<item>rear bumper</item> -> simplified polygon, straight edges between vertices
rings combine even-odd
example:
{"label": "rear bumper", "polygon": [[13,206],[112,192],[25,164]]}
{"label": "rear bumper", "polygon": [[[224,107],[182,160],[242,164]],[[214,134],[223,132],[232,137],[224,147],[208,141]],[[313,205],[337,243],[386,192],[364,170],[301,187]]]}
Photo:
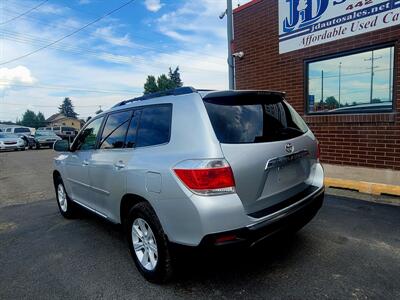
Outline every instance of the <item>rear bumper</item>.
{"label": "rear bumper", "polygon": [[206,235],[202,240],[199,246],[205,248],[226,246],[233,245],[238,245],[251,246],[271,236],[283,231],[293,231],[302,227],[310,221],[311,221],[323,204],[324,196],[324,189],[323,187],[308,197],[301,199],[297,202],[275,213],[268,216],[263,221],[239,229]]}

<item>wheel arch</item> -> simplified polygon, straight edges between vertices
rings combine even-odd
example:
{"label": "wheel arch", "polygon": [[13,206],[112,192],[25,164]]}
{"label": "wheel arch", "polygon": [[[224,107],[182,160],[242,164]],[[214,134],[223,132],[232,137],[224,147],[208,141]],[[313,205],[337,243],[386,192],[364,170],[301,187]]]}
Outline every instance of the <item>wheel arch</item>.
{"label": "wheel arch", "polygon": [[61,178],[61,174],[60,173],[58,170],[54,170],[53,173],[53,182],[55,185],[57,178]]}
{"label": "wheel arch", "polygon": [[148,203],[152,208],[154,210],[153,206],[151,204],[148,200],[143,197],[136,194],[128,193],[123,196],[120,203],[120,208],[119,213],[120,223],[123,225],[130,211],[133,206],[139,203],[144,202]]}

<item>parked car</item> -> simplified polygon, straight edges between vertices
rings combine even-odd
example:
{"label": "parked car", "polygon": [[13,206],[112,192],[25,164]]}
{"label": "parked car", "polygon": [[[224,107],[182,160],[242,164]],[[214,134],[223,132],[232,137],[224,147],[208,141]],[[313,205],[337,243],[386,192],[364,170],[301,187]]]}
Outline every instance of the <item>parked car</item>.
{"label": "parked car", "polygon": [[38,149],[44,147],[48,147],[53,148],[53,144],[57,141],[62,139],[54,133],[55,132],[44,130],[45,131],[39,130],[38,129],[35,133],[36,148]]}
{"label": "parked car", "polygon": [[30,128],[29,127],[19,126],[10,126],[6,127],[3,127],[2,130],[3,132],[8,133],[23,134],[27,135],[31,135],[32,133]]}
{"label": "parked car", "polygon": [[222,247],[237,244],[251,246],[271,235],[284,230],[296,231],[310,221],[322,205],[324,196],[323,169],[319,161],[319,147],[316,138],[299,115],[284,99],[284,93],[268,91],[200,91],[187,87],[160,93],[152,94],[119,103],[109,111],[99,114],[87,123],[71,145],[66,141],[56,141],[54,149],[63,153],[55,159],[53,177],[60,213],[67,218],[73,217],[78,207],[83,207],[112,222],[122,224],[126,229],[130,252],[138,269],[145,278],[154,283],[168,280],[174,271],[172,245],[182,245],[194,247]]}
{"label": "parked car", "polygon": [[25,143],[25,148],[33,149],[36,145],[31,129],[29,127],[19,126],[7,126],[9,127],[4,127],[0,129],[0,132],[15,134],[19,137],[23,139]]}
{"label": "parked car", "polygon": [[0,150],[25,150],[25,142],[20,138],[17,135],[8,133],[0,133]]}
{"label": "parked car", "polygon": [[70,140],[72,143],[72,141],[76,135],[77,131],[74,127],[60,126],[54,126],[52,127],[42,127],[38,128],[38,130],[43,131],[52,131],[57,134],[61,138]]}

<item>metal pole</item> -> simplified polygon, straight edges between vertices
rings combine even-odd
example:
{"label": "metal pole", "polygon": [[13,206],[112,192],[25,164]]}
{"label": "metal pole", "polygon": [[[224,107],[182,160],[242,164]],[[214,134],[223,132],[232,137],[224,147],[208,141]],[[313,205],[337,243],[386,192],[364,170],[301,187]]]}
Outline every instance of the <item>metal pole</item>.
{"label": "metal pole", "polygon": [[227,19],[227,28],[228,48],[228,63],[229,85],[229,89],[233,89],[235,88],[234,77],[234,62],[232,54],[233,31],[233,23],[232,4],[232,0],[227,0],[227,9],[226,13]]}
{"label": "metal pole", "polygon": [[324,93],[324,72],[322,69],[321,74],[321,101],[323,107]]}
{"label": "metal pole", "polygon": [[371,79],[370,96],[370,103],[372,103],[373,95],[373,85],[374,69],[374,51],[372,51],[371,64]]}
{"label": "metal pole", "polygon": [[392,86],[393,86],[392,81],[392,77],[393,73],[392,75],[393,70],[392,65],[392,53],[393,55],[392,50],[394,48],[390,47],[390,55],[389,72],[389,94],[388,101],[391,102],[392,102]]}
{"label": "metal pole", "polygon": [[339,107],[340,109],[341,99],[341,72],[342,62],[340,62],[339,65],[339,100],[338,98],[339,103]]}

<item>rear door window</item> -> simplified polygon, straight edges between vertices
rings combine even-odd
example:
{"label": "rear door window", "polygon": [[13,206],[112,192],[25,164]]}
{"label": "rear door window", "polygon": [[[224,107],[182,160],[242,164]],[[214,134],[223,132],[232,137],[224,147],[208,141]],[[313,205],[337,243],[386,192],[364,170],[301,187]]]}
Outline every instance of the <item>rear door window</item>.
{"label": "rear door window", "polygon": [[15,128],[14,131],[14,133],[30,133],[30,130],[27,128]]}
{"label": "rear door window", "polygon": [[247,143],[257,143],[278,141],[290,139],[304,134],[308,129],[307,125],[297,113],[289,104],[285,102],[281,96],[273,94],[245,93],[241,94],[216,97],[205,97],[204,102],[212,125],[218,140],[222,143],[234,144]]}
{"label": "rear door window", "polygon": [[157,106],[149,106],[142,109],[139,126],[137,134],[136,143],[136,147],[141,147],[157,145],[162,144],[169,142],[170,138],[171,125],[172,109],[172,105],[159,105]]}
{"label": "rear door window", "polygon": [[102,137],[100,143],[100,149],[116,149],[123,148],[125,144],[125,139],[132,114],[132,111],[121,111],[123,112],[114,113],[109,115],[106,122],[103,130]]}

